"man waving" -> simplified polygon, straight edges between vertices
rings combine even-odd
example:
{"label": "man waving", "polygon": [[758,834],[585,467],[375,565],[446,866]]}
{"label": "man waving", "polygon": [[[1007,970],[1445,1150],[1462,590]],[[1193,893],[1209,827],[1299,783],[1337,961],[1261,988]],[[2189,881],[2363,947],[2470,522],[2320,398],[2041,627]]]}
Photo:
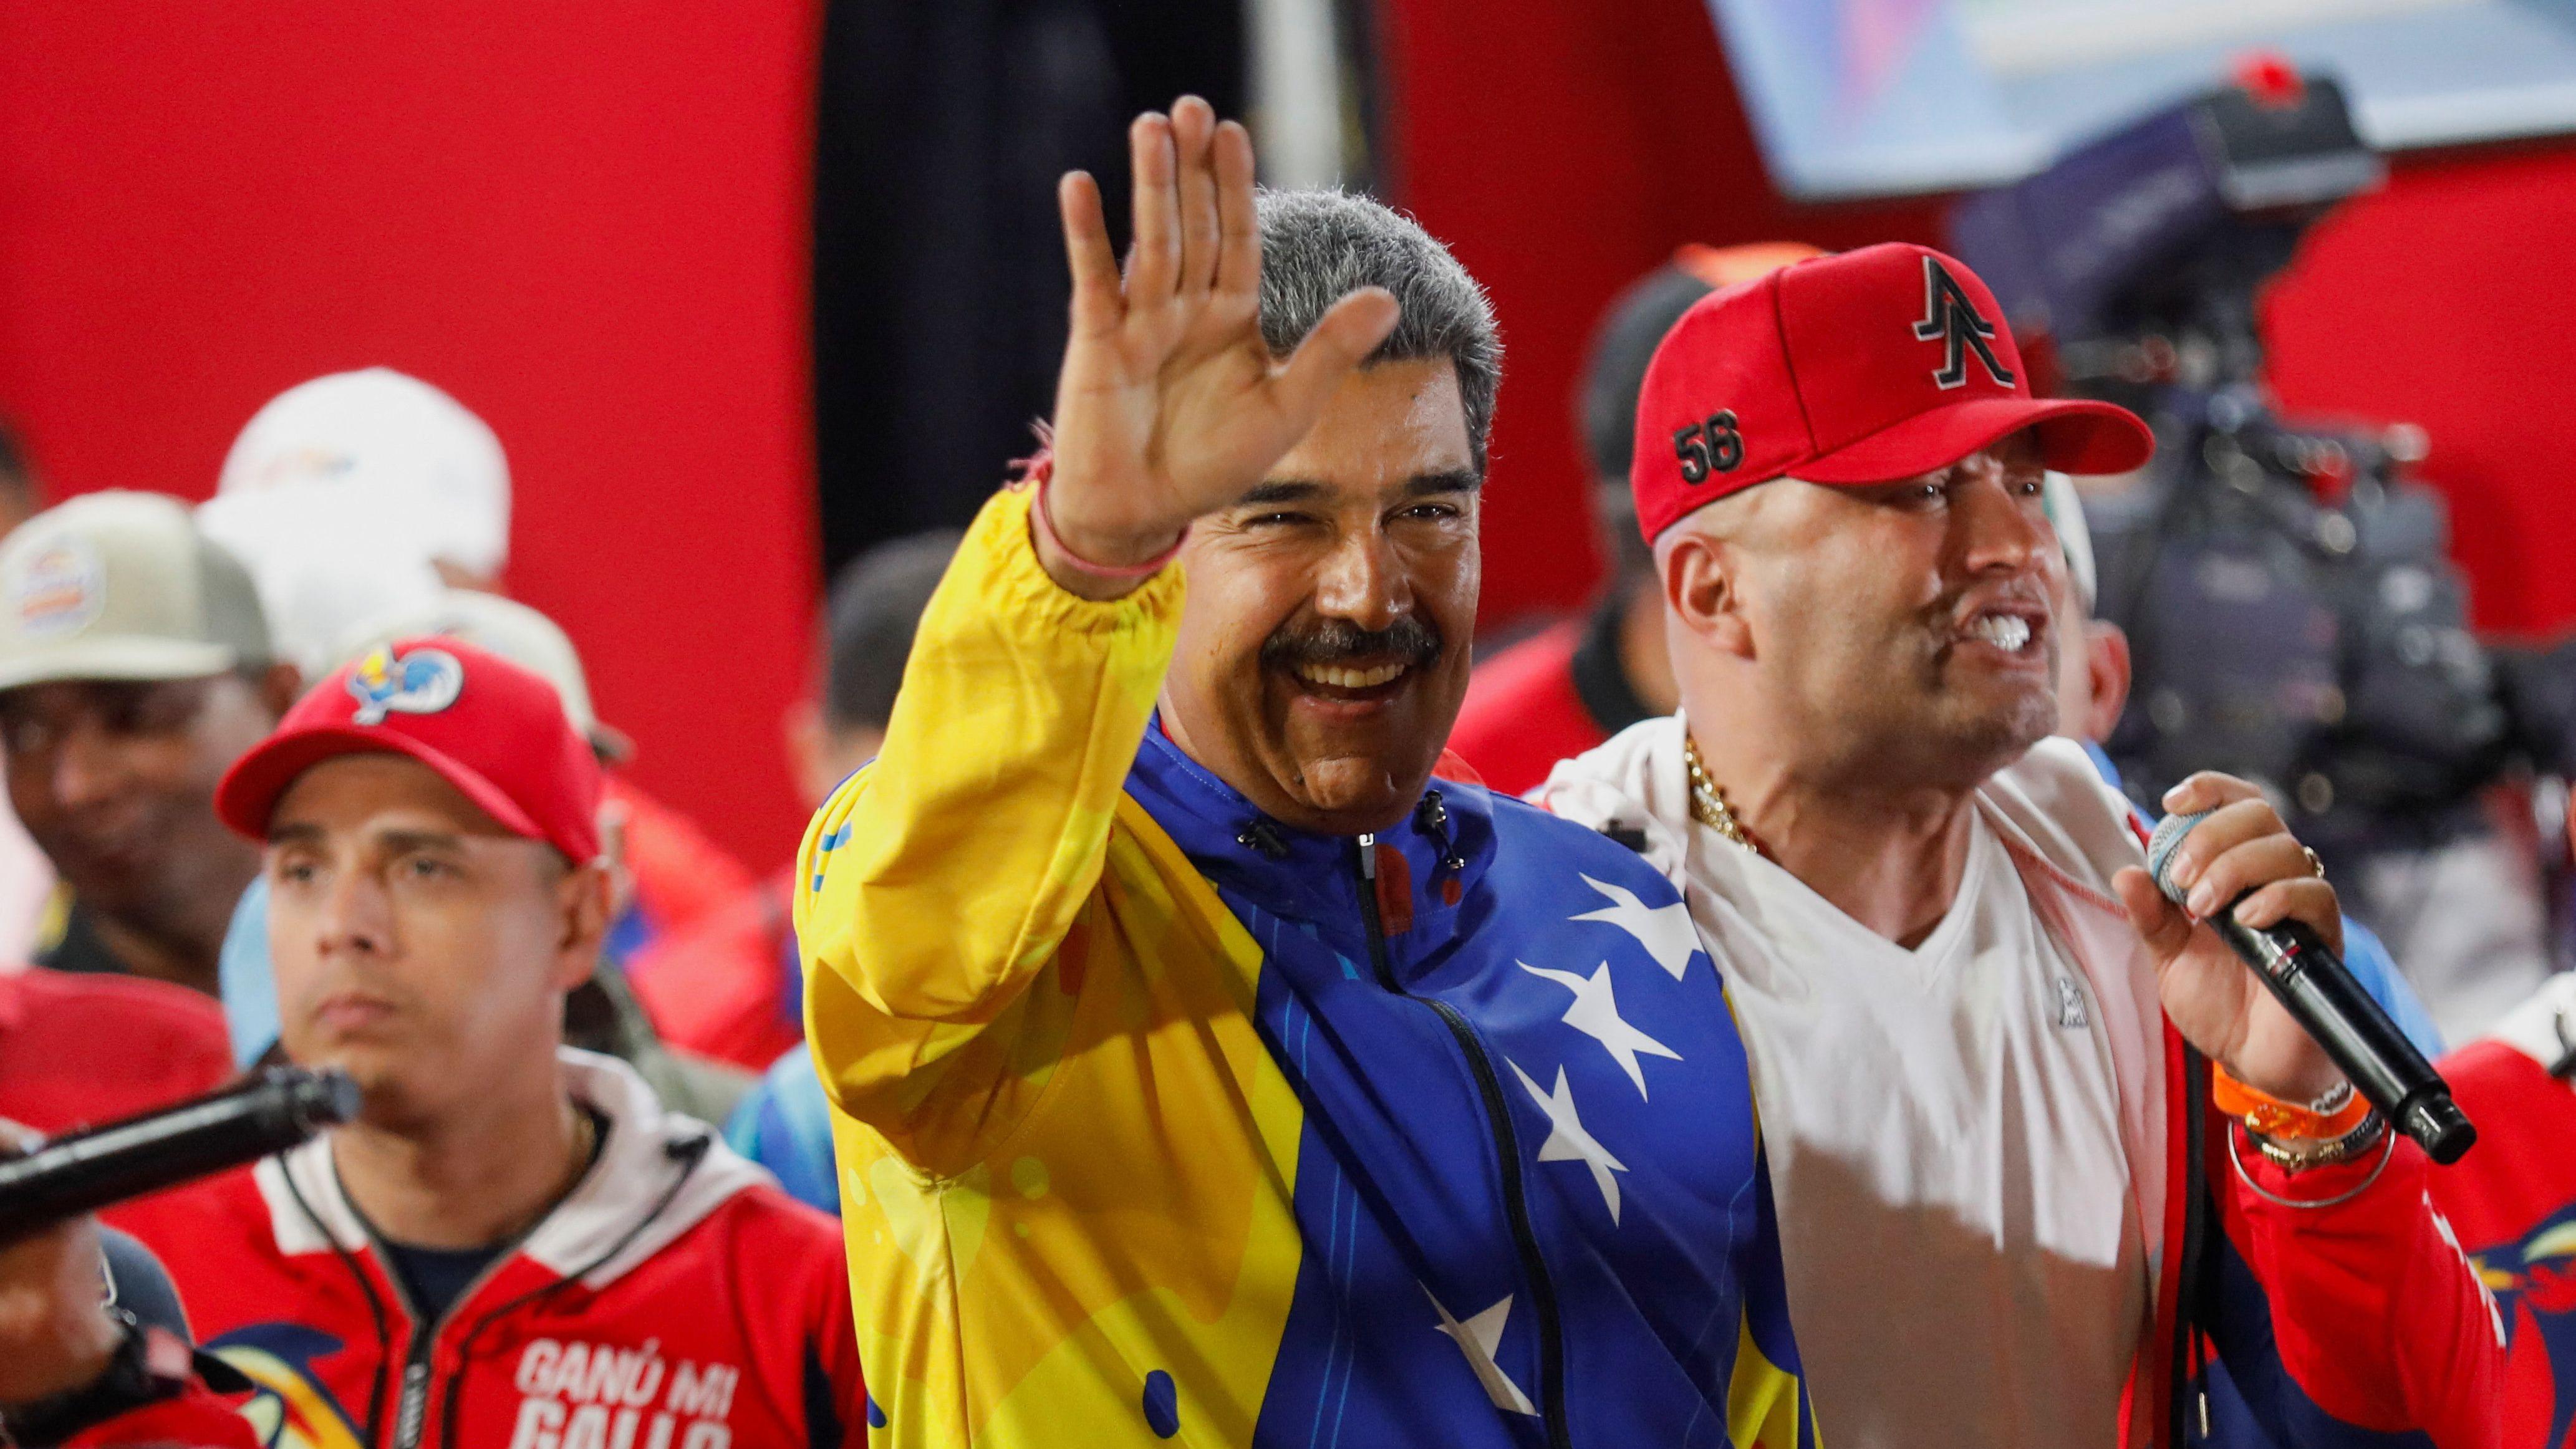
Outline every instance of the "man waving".
{"label": "man waving", "polygon": [[1464,688],[1478,579],[1477,515],[1500,350],[1482,292],[1439,244],[1382,206],[1336,193],[1255,194],[1246,133],[1190,99],[1132,129],[1136,246],[1121,277],[1087,176],[1061,188],[1075,299],[1049,459],[983,510],[922,621],[881,755],[823,806],[802,849],[796,924],[808,965],[808,1033],[834,1111],[865,1358],[877,1411],[904,1443],[964,1445],[1803,1445],[1812,1439],[1786,1323],[1742,1051],[1676,893],[1635,855],[1595,834],[1433,773]]}

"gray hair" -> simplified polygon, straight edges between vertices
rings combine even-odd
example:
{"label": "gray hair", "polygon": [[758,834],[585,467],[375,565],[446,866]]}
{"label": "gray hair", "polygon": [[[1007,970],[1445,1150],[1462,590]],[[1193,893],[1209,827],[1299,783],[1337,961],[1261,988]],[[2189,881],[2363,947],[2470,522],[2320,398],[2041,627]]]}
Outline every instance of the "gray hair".
{"label": "gray hair", "polygon": [[1337,300],[1364,286],[1380,286],[1394,295],[1402,314],[1392,333],[1366,363],[1444,358],[1452,363],[1460,393],[1475,471],[1482,478],[1500,376],[1502,346],[1488,297],[1452,254],[1411,219],[1369,198],[1329,189],[1279,191],[1264,189],[1256,196],[1262,248],[1260,314],[1264,341],[1275,356],[1288,356]]}

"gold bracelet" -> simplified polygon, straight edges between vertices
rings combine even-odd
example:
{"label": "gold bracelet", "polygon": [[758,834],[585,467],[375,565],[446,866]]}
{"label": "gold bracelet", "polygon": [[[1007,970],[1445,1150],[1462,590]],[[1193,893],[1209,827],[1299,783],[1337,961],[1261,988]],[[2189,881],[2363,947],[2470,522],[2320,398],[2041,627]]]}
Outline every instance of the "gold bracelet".
{"label": "gold bracelet", "polygon": [[2354,1159],[2376,1145],[2387,1130],[2386,1120],[2374,1110],[2366,1115],[2359,1126],[2339,1137],[2320,1140],[2302,1139],[2309,1144],[2296,1150],[2267,1135],[2248,1129],[2247,1135],[2264,1156],[2285,1171],[2295,1173],[2311,1168]]}
{"label": "gold bracelet", "polygon": [[2306,1210],[2329,1208],[2351,1201],[2370,1189],[2385,1172],[2394,1155],[2395,1134],[2382,1134],[2382,1151],[2376,1164],[2360,1183],[2340,1194],[2317,1200],[2292,1199],[2272,1192],[2257,1184],[2247,1169],[2231,1133],[2227,1139],[2227,1151],[2236,1174],[2242,1184],[2259,1198],[2284,1207]]}

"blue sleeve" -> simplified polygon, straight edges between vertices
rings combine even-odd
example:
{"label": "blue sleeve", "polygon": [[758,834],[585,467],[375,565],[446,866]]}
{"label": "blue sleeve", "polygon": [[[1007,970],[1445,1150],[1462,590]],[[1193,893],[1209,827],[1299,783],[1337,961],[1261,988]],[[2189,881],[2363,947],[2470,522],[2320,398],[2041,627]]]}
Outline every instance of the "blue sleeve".
{"label": "blue sleeve", "polygon": [[724,1130],[728,1146],[771,1171],[792,1197],[837,1216],[840,1200],[827,1101],[809,1052],[801,1044],[778,1059],[733,1113]]}
{"label": "blue sleeve", "polygon": [[2367,927],[2347,916],[2343,921],[2346,944],[2346,965],[2356,979],[2389,1013],[2396,1025],[2428,1060],[2438,1059],[2446,1048],[2429,1014],[2396,966],[2383,941]]}
{"label": "blue sleeve", "polygon": [[236,906],[219,953],[219,990],[236,1066],[248,1068],[279,1040],[280,1024],[268,943],[268,884],[265,874],[255,876]]}

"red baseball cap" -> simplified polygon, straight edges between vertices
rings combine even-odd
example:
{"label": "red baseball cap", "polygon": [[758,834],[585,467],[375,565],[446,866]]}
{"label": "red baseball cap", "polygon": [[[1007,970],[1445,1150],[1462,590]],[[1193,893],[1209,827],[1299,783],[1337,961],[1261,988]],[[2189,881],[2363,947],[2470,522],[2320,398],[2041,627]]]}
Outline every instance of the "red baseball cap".
{"label": "red baseball cap", "polygon": [[303,772],[324,760],[353,753],[384,752],[407,756],[430,768],[514,834],[550,843],[577,864],[600,855],[597,817],[603,778],[593,750],[572,727],[554,687],[541,676],[474,646],[444,636],[406,639],[377,649],[313,686],[288,712],[275,731],[236,762],[217,786],[215,806],[224,823],[239,834],[263,840],[278,798]]}
{"label": "red baseball cap", "polygon": [[2116,473],[2142,466],[2153,453],[2153,434],[2139,417],[2111,403],[2031,397],[2026,369],[1990,291],[1963,263],[1925,247],[1892,243],[1802,261],[1710,295],[1685,312],[1657,348],[1640,393],[1631,477],[1641,529],[1650,542],[1682,516],[1741,489],[1787,475],[1822,484],[1877,484],[1939,469],[2022,428],[2036,427],[2047,467],[2069,473]]}

